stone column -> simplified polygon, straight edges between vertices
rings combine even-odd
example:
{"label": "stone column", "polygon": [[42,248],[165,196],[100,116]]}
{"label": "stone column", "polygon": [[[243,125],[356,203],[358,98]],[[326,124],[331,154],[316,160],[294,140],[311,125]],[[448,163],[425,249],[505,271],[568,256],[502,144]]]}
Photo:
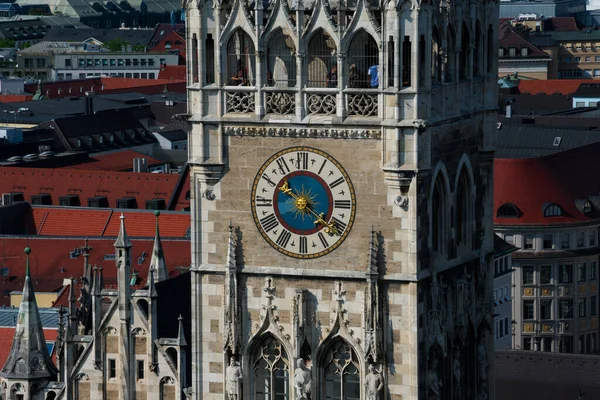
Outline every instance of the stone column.
{"label": "stone column", "polygon": [[336,96],[337,100],[337,116],[344,119],[347,115],[347,111],[344,94],[342,93],[343,85],[343,81],[346,76],[346,56],[345,52],[340,52],[338,48],[337,61],[337,68],[338,72],[337,89],[338,91]]}

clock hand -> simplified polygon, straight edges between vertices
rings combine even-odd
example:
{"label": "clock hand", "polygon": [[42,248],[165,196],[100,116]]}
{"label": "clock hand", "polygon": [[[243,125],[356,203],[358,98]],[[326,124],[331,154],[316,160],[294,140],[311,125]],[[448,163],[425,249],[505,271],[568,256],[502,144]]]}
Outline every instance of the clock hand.
{"label": "clock hand", "polygon": [[289,181],[285,181],[283,185],[279,188],[283,193],[288,195],[296,201],[294,203],[297,208],[301,210],[306,210],[312,214],[315,218],[314,225],[321,225],[325,227],[325,232],[331,236],[336,235],[341,235],[333,223],[325,221],[323,217],[324,213],[317,214],[311,207],[308,203],[305,198],[302,197],[295,194],[289,185]]}

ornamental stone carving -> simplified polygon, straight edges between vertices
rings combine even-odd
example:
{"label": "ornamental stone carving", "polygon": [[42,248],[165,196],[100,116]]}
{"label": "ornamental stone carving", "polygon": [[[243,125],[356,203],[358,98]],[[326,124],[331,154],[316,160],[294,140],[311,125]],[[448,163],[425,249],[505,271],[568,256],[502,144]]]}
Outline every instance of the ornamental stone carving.
{"label": "ornamental stone carving", "polygon": [[311,94],[308,98],[307,105],[309,115],[310,114],[334,114],[336,110],[336,100],[334,95],[324,94]]}
{"label": "ornamental stone carving", "polygon": [[309,138],[351,139],[375,139],[377,140],[381,138],[381,131],[377,130],[355,129],[347,129],[307,128],[261,127],[233,126],[224,127],[225,135],[232,136],[251,136],[274,137]]}
{"label": "ornamental stone carving", "polygon": [[279,92],[266,92],[266,113],[289,114],[293,114],[295,111],[295,96],[293,93]]}
{"label": "ornamental stone carving", "polygon": [[255,92],[226,92],[226,113],[253,113],[255,109]]}
{"label": "ornamental stone carving", "polygon": [[378,100],[377,95],[363,94],[348,94],[348,104],[347,106],[349,115],[368,116],[377,116],[378,112]]}

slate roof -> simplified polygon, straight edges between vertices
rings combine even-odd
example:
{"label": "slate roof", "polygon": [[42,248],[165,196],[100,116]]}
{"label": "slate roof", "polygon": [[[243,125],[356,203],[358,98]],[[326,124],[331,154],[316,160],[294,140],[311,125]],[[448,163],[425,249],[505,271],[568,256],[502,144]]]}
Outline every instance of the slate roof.
{"label": "slate roof", "polygon": [[562,95],[548,95],[544,94],[530,95],[525,95],[501,94],[499,97],[499,105],[501,112],[505,114],[506,108],[506,101],[511,100],[512,115],[530,115],[533,111],[533,115],[543,115],[559,111],[568,110],[572,110],[572,96]]}
{"label": "slate roof", "polygon": [[155,133],[172,142],[177,141],[187,140],[188,136],[187,132],[184,131],[180,129],[176,130],[170,131],[165,131],[163,130]]}
{"label": "slate roof", "polygon": [[119,29],[75,29],[53,28],[44,38],[45,41],[54,41],[81,42],[93,38],[103,43],[116,39],[121,39],[131,45],[147,45],[154,32],[154,28],[128,29],[123,30]]}
{"label": "slate roof", "polygon": [[553,39],[559,42],[578,41],[582,42],[591,41],[595,41],[600,40],[600,30],[577,30],[575,31],[557,31],[547,32]]}
{"label": "slate roof", "polygon": [[26,168],[14,167],[0,167],[0,193],[23,192],[26,201],[30,200],[31,196],[43,193],[51,194],[52,205],[60,205],[59,197],[73,194],[78,195],[81,205],[86,206],[89,198],[101,195],[107,197],[109,207],[116,207],[117,198],[134,197],[139,207],[145,208],[145,201],[157,198],[163,198],[167,204],[179,181],[179,175],[175,174],[145,173],[135,173],[108,171],[82,171],[63,169]]}
{"label": "slate roof", "polygon": [[600,84],[596,83],[582,83],[578,88],[573,94],[573,97],[584,98],[594,98],[600,96]]}
{"label": "slate roof", "polygon": [[[528,400],[532,399],[549,400],[590,400],[600,398],[600,381],[597,376],[600,368],[600,356],[592,355],[582,355],[516,350],[496,350],[494,363],[496,400]],[[584,397],[578,397],[581,393],[585,393]]]}
{"label": "slate roof", "polygon": [[[127,232],[130,237],[154,237],[156,218],[153,210],[128,210],[102,209],[75,207],[49,207],[33,206],[32,215],[35,232],[38,236],[80,237],[116,237],[119,229],[119,220],[121,212],[125,214]],[[190,220],[190,213],[163,211],[158,219],[162,238],[178,238],[182,239],[189,238]]]}
{"label": "slate roof", "polygon": [[[59,315],[57,308],[40,308],[39,311],[40,317],[42,324],[45,329],[58,329]],[[0,307],[0,328],[5,328],[9,327],[12,328],[16,327],[16,323],[19,311],[18,307]]]}
{"label": "slate roof", "polygon": [[[600,142],[539,158],[519,159],[494,159],[494,225],[561,225],[591,221],[600,217],[600,182],[597,178],[597,172],[600,168]],[[519,218],[497,218],[498,207],[510,202],[519,209],[520,214]],[[544,217],[543,212],[546,206],[552,203],[559,205],[563,211],[563,216]],[[592,212],[584,215],[582,205],[584,200],[589,200],[592,204]]]}

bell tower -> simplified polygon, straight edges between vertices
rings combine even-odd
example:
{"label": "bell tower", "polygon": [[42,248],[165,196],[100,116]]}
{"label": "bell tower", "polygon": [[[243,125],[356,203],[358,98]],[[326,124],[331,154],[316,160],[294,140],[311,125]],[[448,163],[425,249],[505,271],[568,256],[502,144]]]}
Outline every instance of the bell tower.
{"label": "bell tower", "polygon": [[217,393],[245,399],[289,393],[293,399],[334,397],[366,399],[493,399],[492,314],[490,264],[493,251],[492,208],[493,155],[497,99],[497,1],[444,1],[440,2],[348,0],[215,0],[211,2],[186,0],[188,68],[189,160],[191,174],[192,264],[192,399],[203,399]]}

